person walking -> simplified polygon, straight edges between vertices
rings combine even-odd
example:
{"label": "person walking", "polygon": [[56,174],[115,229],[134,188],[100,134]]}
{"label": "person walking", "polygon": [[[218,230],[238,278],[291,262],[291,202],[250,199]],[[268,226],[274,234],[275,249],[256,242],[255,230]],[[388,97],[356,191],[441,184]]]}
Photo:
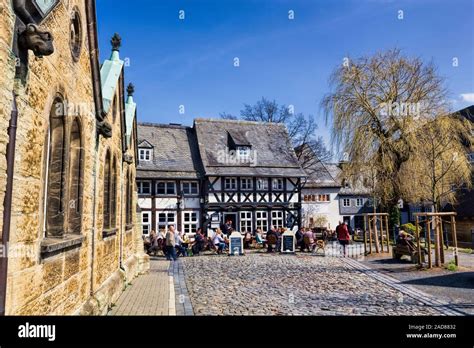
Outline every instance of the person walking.
{"label": "person walking", "polygon": [[167,260],[171,261],[172,258],[175,262],[177,259],[175,247],[176,239],[175,234],[175,230],[173,225],[168,225],[168,230],[166,234],[166,247],[167,251],[166,256]]}
{"label": "person walking", "polygon": [[349,244],[350,240],[350,236],[348,227],[346,222],[340,222],[336,229],[337,238],[340,244],[342,245],[343,249],[343,254],[345,258],[347,255],[347,247]]}

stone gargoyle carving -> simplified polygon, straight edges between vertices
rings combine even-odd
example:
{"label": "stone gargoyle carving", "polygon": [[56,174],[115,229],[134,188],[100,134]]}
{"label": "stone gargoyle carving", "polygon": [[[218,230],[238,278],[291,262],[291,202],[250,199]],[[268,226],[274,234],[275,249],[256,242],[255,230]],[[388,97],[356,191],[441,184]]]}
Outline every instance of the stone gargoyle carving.
{"label": "stone gargoyle carving", "polygon": [[49,31],[45,31],[40,29],[36,24],[27,24],[25,30],[20,34],[19,39],[19,44],[21,48],[28,50],[32,50],[36,57],[48,56],[54,53],[53,37]]}
{"label": "stone gargoyle carving", "polygon": [[133,162],[133,156],[129,154],[126,154],[126,152],[123,156],[123,161],[128,164],[132,164]]}
{"label": "stone gargoyle carving", "polygon": [[98,133],[102,135],[106,138],[111,138],[112,136],[112,127],[108,122],[104,120],[105,121],[97,122],[97,129]]}

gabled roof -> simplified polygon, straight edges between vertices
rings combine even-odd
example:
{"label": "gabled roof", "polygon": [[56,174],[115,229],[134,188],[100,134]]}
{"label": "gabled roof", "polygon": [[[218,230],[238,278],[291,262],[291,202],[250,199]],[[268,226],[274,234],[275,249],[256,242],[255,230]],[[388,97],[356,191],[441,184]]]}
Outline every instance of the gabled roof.
{"label": "gabled roof", "polygon": [[455,115],[458,115],[467,119],[468,120],[472,123],[474,123],[474,105],[470,105],[472,106],[467,107],[456,112],[455,111]]}
{"label": "gabled roof", "polygon": [[[277,123],[249,122],[250,121],[215,119],[196,119],[194,125],[199,146],[199,150],[206,175],[249,176],[301,177],[306,177],[305,172],[301,169],[290,141],[285,125]],[[229,151],[228,146],[228,134],[236,137],[239,142],[247,141],[252,149],[252,162],[240,162],[228,161],[225,154]]]}
{"label": "gabled roof", "polygon": [[309,168],[305,170],[308,175],[307,181],[304,188],[341,188],[341,177],[340,179],[341,170],[337,164],[327,163],[323,163],[319,161]]}
{"label": "gabled roof", "polygon": [[139,123],[137,129],[139,147],[144,147],[144,145],[148,145],[154,148],[153,159],[149,162],[139,161],[137,168],[137,177],[142,178],[198,178],[200,174],[200,162],[196,139],[192,128],[182,126],[145,123]]}
{"label": "gabled roof", "polygon": [[151,149],[155,147],[146,140],[141,140],[138,145],[139,148]]}

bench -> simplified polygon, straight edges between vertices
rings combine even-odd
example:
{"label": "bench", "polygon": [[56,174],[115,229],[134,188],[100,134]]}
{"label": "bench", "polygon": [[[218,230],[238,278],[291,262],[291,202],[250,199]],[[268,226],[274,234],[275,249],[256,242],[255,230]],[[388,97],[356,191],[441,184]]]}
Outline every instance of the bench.
{"label": "bench", "polygon": [[[410,256],[412,264],[413,263],[417,263],[418,261],[418,252],[417,248],[413,245],[406,245],[398,244],[392,248],[392,255],[394,259],[398,259],[399,261],[403,255]],[[421,249],[421,258],[424,263],[426,253],[424,249]]]}

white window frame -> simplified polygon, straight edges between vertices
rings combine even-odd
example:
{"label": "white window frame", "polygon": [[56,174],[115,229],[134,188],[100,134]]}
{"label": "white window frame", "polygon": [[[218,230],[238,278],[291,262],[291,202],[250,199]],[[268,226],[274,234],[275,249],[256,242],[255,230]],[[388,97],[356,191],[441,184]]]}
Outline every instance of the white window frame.
{"label": "white window frame", "polygon": [[[345,207],[350,207],[351,205],[351,199],[347,198],[343,198],[342,206]],[[345,203],[348,202],[348,204]]]}
{"label": "white window frame", "polygon": [[284,187],[284,183],[283,179],[279,178],[274,178],[272,181],[272,187],[274,191],[283,191]]}
{"label": "white window frame", "polygon": [[237,178],[235,177],[226,177],[224,181],[224,187],[226,191],[236,191],[237,189]]}
{"label": "white window frame", "polygon": [[281,228],[285,227],[284,224],[284,218],[285,216],[284,211],[280,210],[272,210],[271,213],[271,225],[275,227],[276,228]]}
{"label": "white window frame", "polygon": [[262,232],[266,232],[269,230],[268,221],[268,211],[257,211],[255,212],[256,216],[256,229],[261,229]]}
{"label": "white window frame", "polygon": [[[197,181],[183,181],[181,184],[181,186],[182,190],[185,195],[199,195],[199,185]],[[190,185],[187,187],[191,190],[188,192],[186,192],[185,187],[185,185]],[[196,192],[193,192],[193,186],[197,187],[196,188]]]}
{"label": "white window frame", "polygon": [[243,233],[249,232],[252,233],[253,231],[252,211],[241,211],[240,214],[240,232]]}
{"label": "white window frame", "polygon": [[[183,231],[185,233],[196,233],[197,229],[200,227],[199,224],[199,211],[197,210],[194,210],[190,211],[182,211]],[[193,219],[193,214],[195,214],[195,219]]]}
{"label": "white window frame", "polygon": [[[176,191],[176,182],[172,181],[169,181],[161,180],[156,182],[155,187],[156,191],[156,195],[165,196],[174,196],[177,194]],[[162,183],[166,184],[164,185],[165,193],[159,193],[158,190],[158,185]],[[168,186],[171,185],[174,187],[173,193],[168,193]]]}
{"label": "white window frame", "polygon": [[152,160],[152,150],[150,149],[146,149],[142,148],[140,149],[139,150],[139,159],[140,161],[149,162]]}
{"label": "white window frame", "polygon": [[[242,191],[249,191],[253,190],[253,179],[251,178],[241,178],[241,185],[240,187]],[[244,188],[244,182],[246,183]]]}
{"label": "white window frame", "polygon": [[262,191],[268,191],[268,180],[265,178],[257,178],[257,190]]}
{"label": "white window frame", "polygon": [[[151,211],[146,211],[141,213],[141,217],[142,235],[145,236],[149,236],[151,232],[151,228],[152,224],[151,222],[152,216]],[[144,217],[146,216],[148,221],[144,221]],[[145,233],[145,226],[148,231],[148,233]]]}
{"label": "white window frame", "polygon": [[236,150],[237,154],[240,159],[247,159],[247,161],[250,157],[251,148],[247,146],[238,146]]}
{"label": "white window frame", "polygon": [[[137,190],[138,194],[143,195],[151,195],[152,193],[152,185],[151,181],[142,180],[138,180],[140,181],[137,181]],[[149,187],[149,191],[148,193],[144,193],[143,190],[143,184],[146,183],[147,183]]]}
{"label": "white window frame", "polygon": [[356,201],[356,207],[362,207],[364,204],[364,199],[362,198],[357,198]]}
{"label": "white window frame", "polygon": [[[168,225],[174,225],[177,230],[177,213],[174,211],[157,211],[156,214],[156,231],[159,231],[163,229],[165,233],[168,231]],[[160,219],[161,215],[165,215],[165,221],[160,221]],[[172,215],[173,219],[169,219]]]}

